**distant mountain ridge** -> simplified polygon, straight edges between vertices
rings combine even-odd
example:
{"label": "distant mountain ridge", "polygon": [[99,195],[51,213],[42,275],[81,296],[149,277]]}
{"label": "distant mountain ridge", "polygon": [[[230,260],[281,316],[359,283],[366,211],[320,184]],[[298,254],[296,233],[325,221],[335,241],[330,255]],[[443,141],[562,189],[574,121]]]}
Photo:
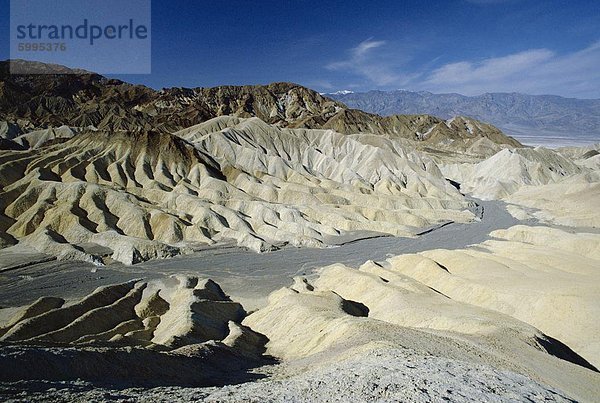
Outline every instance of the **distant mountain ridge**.
{"label": "distant mountain ridge", "polygon": [[429,92],[414,92],[403,90],[394,91],[376,91],[348,93],[334,93],[326,95],[340,101],[351,107],[382,115],[427,113],[444,118],[460,115],[491,123],[509,134],[558,134],[597,137],[600,142],[600,99],[582,99],[568,98],[552,95],[530,95],[518,93],[488,93],[477,96],[467,96],[453,93],[445,94],[436,94]]}
{"label": "distant mountain ridge", "polygon": [[39,75],[9,75],[9,63],[26,64],[31,62],[20,61],[0,62],[0,121],[6,121],[12,134],[4,137],[16,137],[21,127],[28,131],[66,125],[72,127],[93,127],[104,130],[136,130],[172,133],[219,116],[227,115],[245,118],[256,117],[267,123],[280,127],[318,129],[331,129],[344,134],[371,133],[418,141],[435,142],[460,140],[459,143],[470,143],[485,138],[495,143],[518,147],[519,143],[491,125],[462,118],[447,124],[442,119],[425,115],[398,115],[384,117],[348,107],[317,92],[293,83],[274,83],[266,85],[224,86],[209,88],[170,88],[159,91],[140,85],[131,84],[92,73],[77,71],[73,74],[64,74],[64,67],[33,63],[33,67],[60,73]]}

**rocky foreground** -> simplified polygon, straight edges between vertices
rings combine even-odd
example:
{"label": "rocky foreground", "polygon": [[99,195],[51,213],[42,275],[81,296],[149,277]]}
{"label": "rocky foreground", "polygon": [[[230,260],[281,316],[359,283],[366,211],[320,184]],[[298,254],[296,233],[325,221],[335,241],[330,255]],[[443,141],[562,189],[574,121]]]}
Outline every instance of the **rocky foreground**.
{"label": "rocky foreground", "polygon": [[215,401],[303,401],[335,399],[492,400],[594,400],[598,395],[600,354],[597,323],[588,319],[598,316],[597,294],[600,281],[600,234],[571,234],[558,229],[518,226],[491,234],[496,239],[462,250],[436,250],[366,263],[357,269],[339,265],[324,267],[313,281],[298,276],[293,285],[272,293],[265,307],[248,314],[212,281],[180,276],[157,281],[135,281],[101,288],[80,300],[67,302],[59,298],[43,298],[20,311],[1,328],[0,373],[3,394],[21,393],[26,399],[60,397],[73,399],[110,397],[163,400],[204,398]]}

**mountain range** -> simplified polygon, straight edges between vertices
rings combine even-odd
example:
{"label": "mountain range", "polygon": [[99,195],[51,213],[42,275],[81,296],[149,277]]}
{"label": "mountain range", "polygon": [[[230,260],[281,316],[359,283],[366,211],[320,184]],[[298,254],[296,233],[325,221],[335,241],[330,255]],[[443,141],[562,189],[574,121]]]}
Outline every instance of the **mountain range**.
{"label": "mountain range", "polygon": [[453,93],[447,94],[436,94],[429,92],[413,92],[404,90],[356,92],[340,91],[326,95],[351,107],[382,115],[425,113],[445,118],[461,115],[488,122],[497,126],[507,133],[522,138],[541,136],[579,138],[600,141],[600,99],[582,99],[568,98],[552,95],[530,95],[518,93],[488,93],[477,96],[467,96]]}
{"label": "mountain range", "polygon": [[269,124],[287,128],[330,129],[343,134],[370,133],[418,141],[434,142],[460,140],[470,142],[485,137],[497,144],[516,146],[521,145],[491,125],[469,119],[459,119],[449,123],[442,119],[427,115],[396,115],[384,117],[348,107],[342,103],[323,96],[312,90],[293,83],[277,83],[249,86],[222,86],[211,88],[171,88],[158,91],[144,86],[131,84],[92,73],[70,70],[62,66],[42,65],[44,71],[57,74],[29,75],[10,75],[9,70],[10,63],[25,64],[27,68],[38,68],[39,63],[20,61],[0,62],[0,121],[7,121],[4,138],[3,148],[12,148],[6,141],[32,130],[63,126],[83,128],[91,126],[103,130],[151,130],[159,132],[172,133],[219,116],[228,115],[244,118],[257,117]]}

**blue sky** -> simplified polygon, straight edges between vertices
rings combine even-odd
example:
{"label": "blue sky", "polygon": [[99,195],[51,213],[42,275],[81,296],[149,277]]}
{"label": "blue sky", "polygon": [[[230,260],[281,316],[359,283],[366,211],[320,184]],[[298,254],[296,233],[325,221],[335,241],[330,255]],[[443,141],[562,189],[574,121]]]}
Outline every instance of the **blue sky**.
{"label": "blue sky", "polygon": [[[455,92],[472,95],[488,92],[518,92],[600,99],[600,1],[517,0],[377,1],[354,1],[262,0],[257,2],[243,1],[152,1],[152,74],[117,76],[127,81],[144,84],[156,88],[178,86],[186,87],[267,83],[277,81],[291,81],[325,92],[347,89],[356,91],[405,89],[438,92]],[[0,59],[8,59],[8,0],[0,0],[0,34],[4,39],[0,45]]]}

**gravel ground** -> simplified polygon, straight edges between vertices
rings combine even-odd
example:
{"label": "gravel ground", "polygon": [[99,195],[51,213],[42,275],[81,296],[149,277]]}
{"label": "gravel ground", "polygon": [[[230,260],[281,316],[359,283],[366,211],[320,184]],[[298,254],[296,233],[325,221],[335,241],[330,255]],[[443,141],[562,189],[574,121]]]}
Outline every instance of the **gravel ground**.
{"label": "gravel ground", "polygon": [[435,402],[443,401],[458,402],[563,402],[572,401],[561,392],[539,384],[521,375],[471,363],[431,356],[414,355],[409,350],[389,349],[377,349],[356,357],[331,365],[316,368],[305,373],[288,377],[275,376],[271,379],[215,388],[160,387],[148,389],[137,388],[113,389],[84,382],[24,382],[0,384],[0,397],[7,402],[52,401],[69,402],[92,401],[96,402],[115,401],[142,402],[202,401],[213,402],[305,402],[324,401],[331,402],[392,401]]}

